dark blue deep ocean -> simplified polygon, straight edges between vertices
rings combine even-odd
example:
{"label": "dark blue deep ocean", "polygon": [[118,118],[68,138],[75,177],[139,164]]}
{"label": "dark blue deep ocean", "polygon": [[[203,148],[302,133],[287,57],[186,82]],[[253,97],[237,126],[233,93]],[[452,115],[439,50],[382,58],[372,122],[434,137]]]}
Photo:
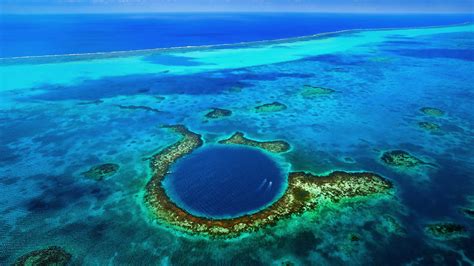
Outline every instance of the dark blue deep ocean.
{"label": "dark blue deep ocean", "polygon": [[102,52],[172,47],[210,45],[287,38],[341,30],[374,28],[435,26],[461,23],[474,21],[474,14],[438,15],[405,15],[341,14],[274,13],[258,14],[226,13],[200,13],[196,14],[182,13],[180,14],[130,14],[52,15],[2,15],[0,19],[0,56],[5,57]]}

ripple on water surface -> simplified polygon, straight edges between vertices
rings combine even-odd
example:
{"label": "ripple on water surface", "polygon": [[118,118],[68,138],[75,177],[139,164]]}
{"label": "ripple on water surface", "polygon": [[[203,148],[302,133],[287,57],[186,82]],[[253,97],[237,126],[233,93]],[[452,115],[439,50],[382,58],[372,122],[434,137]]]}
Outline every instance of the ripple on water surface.
{"label": "ripple on water surface", "polygon": [[164,179],[164,187],[169,197],[179,206],[193,215],[217,218],[227,218],[239,216],[257,211],[270,204],[279,197],[285,184],[286,180],[284,171],[281,167],[272,157],[257,149],[244,147],[229,147],[213,146],[201,149],[179,160],[173,167],[171,173]]}

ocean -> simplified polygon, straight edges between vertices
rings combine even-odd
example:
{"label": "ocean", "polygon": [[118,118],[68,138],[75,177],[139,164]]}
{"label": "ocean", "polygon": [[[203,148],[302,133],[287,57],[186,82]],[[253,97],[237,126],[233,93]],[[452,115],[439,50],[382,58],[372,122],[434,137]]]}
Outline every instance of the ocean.
{"label": "ocean", "polygon": [[0,22],[0,57],[30,56],[125,51],[146,49],[224,44],[289,38],[342,30],[355,29],[432,26],[456,24],[474,21],[474,16],[470,14],[432,15],[400,15],[354,14],[272,13],[256,14],[248,13],[166,13],[162,14],[115,14],[45,15],[2,15]]}
{"label": "ocean", "polygon": [[474,260],[474,112],[474,25],[471,15],[353,15],[318,14],[140,14],[128,15],[1,16],[0,98],[0,265],[29,262],[53,261],[60,265],[370,265],[471,265]]}

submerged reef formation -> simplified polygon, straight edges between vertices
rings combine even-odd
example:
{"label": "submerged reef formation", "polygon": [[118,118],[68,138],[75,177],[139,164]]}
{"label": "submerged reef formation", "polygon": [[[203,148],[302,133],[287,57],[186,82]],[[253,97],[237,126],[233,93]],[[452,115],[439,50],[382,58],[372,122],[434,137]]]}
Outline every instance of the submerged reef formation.
{"label": "submerged reef formation", "polygon": [[230,116],[232,115],[232,111],[230,110],[218,108],[212,108],[212,110],[205,115],[206,118],[215,119],[221,118],[224,117]]}
{"label": "submerged reef formation", "polygon": [[427,115],[435,117],[443,116],[446,113],[442,110],[437,108],[429,107],[424,107],[420,109],[421,112]]}
{"label": "submerged reef formation", "polygon": [[221,144],[232,144],[245,145],[259,148],[275,153],[280,153],[288,151],[290,149],[290,145],[286,142],[281,140],[269,141],[258,141],[246,138],[242,132],[235,132],[230,138],[218,141]]}
{"label": "submerged reef formation", "polygon": [[121,109],[128,109],[132,110],[141,109],[147,111],[149,111],[158,113],[162,112],[159,110],[151,107],[145,106],[127,105],[115,105]]}
{"label": "submerged reef formation", "polygon": [[466,236],[467,232],[467,230],[465,226],[459,224],[448,222],[442,222],[438,223],[435,223],[426,225],[425,227],[425,231],[430,235],[436,238],[445,239],[449,239],[461,237]]}
{"label": "submerged reef formation", "polygon": [[78,105],[96,105],[100,104],[104,102],[103,100],[97,99],[99,100],[87,101],[78,103]]}
{"label": "submerged reef formation", "polygon": [[304,87],[301,93],[301,96],[304,98],[313,98],[326,95],[332,94],[336,92],[335,90],[327,88],[321,87],[317,87],[309,85],[304,85]]}
{"label": "submerged reef formation", "polygon": [[426,164],[425,162],[417,158],[405,151],[401,150],[394,150],[390,151],[384,152],[381,158],[382,161],[389,165],[399,167],[413,167],[422,164]]}
{"label": "submerged reef formation", "polygon": [[438,124],[430,122],[423,121],[418,123],[419,127],[428,131],[437,131],[441,128],[440,127]]}
{"label": "submerged reef formation", "polygon": [[15,266],[32,265],[53,265],[58,266],[67,265],[70,260],[72,256],[62,248],[57,246],[51,246],[44,249],[33,251],[24,255],[17,259],[14,264]]}
{"label": "submerged reef formation", "polygon": [[461,211],[466,217],[474,219],[474,209],[472,208],[461,208]]}
{"label": "submerged reef formation", "polygon": [[388,233],[401,236],[406,235],[406,230],[400,223],[396,218],[390,215],[385,215],[381,217],[380,221],[381,222],[376,225],[376,229],[379,233],[384,234]]}
{"label": "submerged reef formation", "polygon": [[154,97],[157,101],[157,102],[161,102],[165,100],[166,98],[164,96],[160,96],[158,95]]}
{"label": "submerged reef formation", "polygon": [[373,195],[381,195],[390,193],[393,184],[386,179],[376,174],[366,172],[352,173],[336,171],[324,176],[318,176],[304,172],[289,172],[287,189],[281,197],[268,207],[255,213],[227,219],[214,219],[195,216],[177,206],[167,195],[162,183],[171,166],[175,161],[203,145],[200,135],[190,131],[183,126],[170,126],[174,131],[182,136],[180,140],[154,155],[151,160],[152,177],[146,187],[145,200],[152,212],[161,223],[192,234],[200,234],[212,237],[236,237],[245,232],[251,232],[270,225],[274,225],[280,220],[329,204],[351,199],[356,199]]}
{"label": "submerged reef formation", "polygon": [[271,112],[275,112],[282,111],[288,108],[287,107],[287,106],[279,102],[272,102],[274,103],[269,103],[257,106],[255,109],[257,113]]}
{"label": "submerged reef formation", "polygon": [[102,164],[91,167],[88,171],[82,173],[82,175],[88,178],[93,179],[99,181],[104,179],[113,175],[119,170],[119,166],[118,164],[110,163],[104,163],[106,164]]}
{"label": "submerged reef formation", "polygon": [[361,240],[361,236],[359,234],[355,233],[350,233],[348,237],[351,242],[357,242]]}

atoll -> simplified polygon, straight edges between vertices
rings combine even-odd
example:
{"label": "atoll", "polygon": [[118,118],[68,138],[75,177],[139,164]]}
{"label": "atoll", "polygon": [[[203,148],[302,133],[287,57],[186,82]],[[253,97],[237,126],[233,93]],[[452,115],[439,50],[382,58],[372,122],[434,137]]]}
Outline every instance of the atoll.
{"label": "atoll", "polygon": [[443,116],[446,113],[442,110],[437,108],[429,107],[424,107],[420,109],[421,112],[427,115],[435,117]]}
{"label": "atoll", "polygon": [[286,142],[281,140],[267,141],[257,141],[250,139],[246,138],[242,132],[235,132],[230,138],[222,140],[219,141],[220,144],[232,144],[245,145],[249,146],[256,147],[269,151],[269,152],[280,153],[288,151],[290,149],[290,145]]}
{"label": "atoll", "polygon": [[57,246],[50,246],[50,247],[43,249],[30,252],[18,258],[14,264],[15,266],[38,265],[53,265],[58,266],[67,265],[70,260],[72,256],[62,248]]}
{"label": "atoll", "polygon": [[394,150],[390,151],[384,152],[382,156],[381,155],[381,160],[387,164],[390,165],[398,167],[413,167],[422,164],[426,164],[425,162],[417,158],[405,151],[401,150]]}
{"label": "atoll", "polygon": [[82,173],[82,175],[88,178],[93,179],[99,181],[104,179],[113,175],[119,170],[119,166],[118,164],[110,163],[104,163],[106,164],[102,164],[91,167],[88,171]]}
{"label": "atoll", "polygon": [[270,112],[275,112],[282,111],[288,108],[287,107],[287,106],[279,102],[272,102],[274,103],[269,103],[257,106],[255,109],[257,113]]}
{"label": "atoll", "polygon": [[440,222],[442,223],[437,223],[429,224],[425,226],[425,231],[430,235],[436,238],[447,239],[449,239],[461,237],[466,235],[467,231],[466,227],[462,225],[454,223],[448,222]]}
{"label": "atoll", "polygon": [[288,185],[283,195],[270,206],[255,213],[228,219],[214,219],[195,216],[177,206],[167,195],[162,185],[162,181],[175,161],[203,145],[200,135],[190,131],[183,126],[173,126],[169,127],[182,136],[180,140],[154,155],[151,160],[152,177],[146,187],[145,200],[158,221],[166,225],[188,233],[206,235],[210,237],[237,237],[242,233],[256,231],[264,227],[275,224],[282,219],[301,214],[305,211],[315,209],[325,204],[336,203],[349,199],[356,199],[373,195],[387,194],[391,191],[392,183],[386,179],[376,174],[364,172],[352,173],[336,171],[324,176],[318,176],[304,172],[293,172],[288,174]]}
{"label": "atoll", "polygon": [[231,116],[233,111],[219,108],[212,108],[213,109],[204,116],[207,117],[205,118],[216,119],[224,117]]}
{"label": "atoll", "polygon": [[418,123],[419,127],[428,131],[437,131],[441,128],[440,127],[438,124],[430,122],[423,121]]}
{"label": "atoll", "polygon": [[301,96],[305,98],[313,98],[325,95],[327,95],[335,93],[336,91],[332,89],[321,87],[317,87],[309,85],[304,85],[304,87],[301,93]]}

